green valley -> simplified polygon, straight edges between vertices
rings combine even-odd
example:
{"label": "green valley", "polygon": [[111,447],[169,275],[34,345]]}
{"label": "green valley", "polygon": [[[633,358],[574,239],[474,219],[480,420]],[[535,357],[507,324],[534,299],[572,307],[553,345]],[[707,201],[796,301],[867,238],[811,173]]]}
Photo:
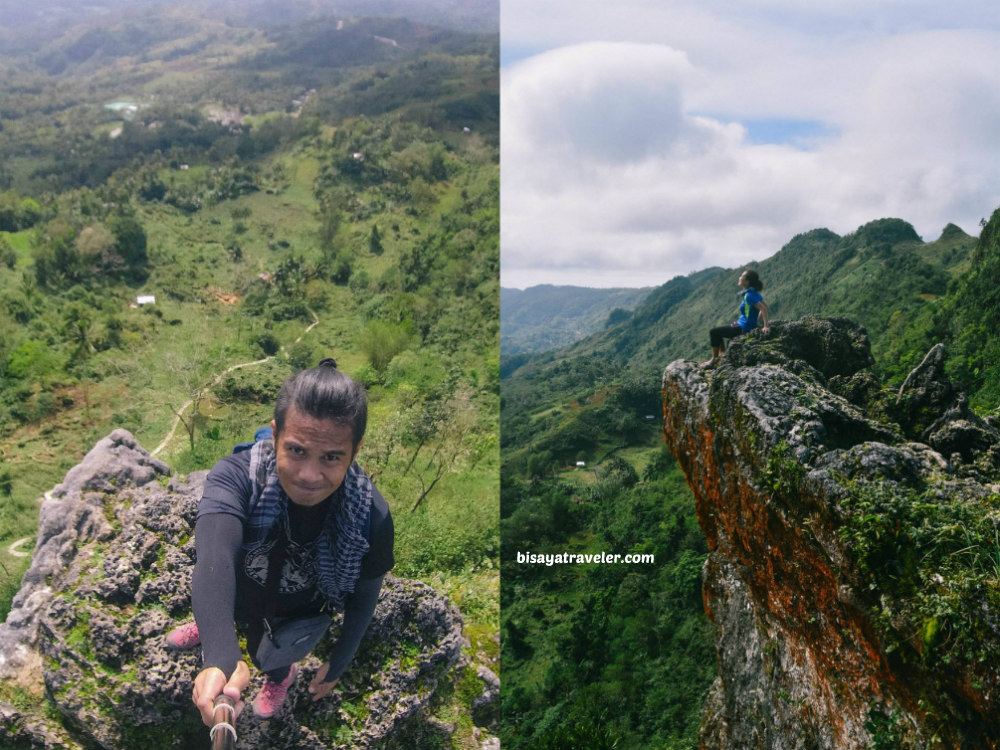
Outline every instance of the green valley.
{"label": "green valley", "polygon": [[[499,376],[498,61],[495,7],[470,3],[453,10],[440,6],[421,22],[383,8],[380,17],[334,11],[319,4],[267,5],[241,14],[209,2],[134,7],[23,28],[0,39],[0,406],[0,617],[5,616],[29,559],[40,500],[100,437],[121,426],[180,473],[207,468],[268,421],[282,379],[328,355],[369,390],[369,430],[360,461],[389,500],[396,523],[396,574],[423,580],[448,595],[464,615],[471,659],[498,669],[499,586],[498,471]],[[464,718],[452,741],[463,747],[472,739]]]}
{"label": "green valley", "polygon": [[520,353],[541,351],[560,348],[628,317],[630,313],[645,297],[651,289],[596,289],[568,286],[538,285],[523,290],[501,288],[501,345],[506,366],[510,366],[518,361],[512,356]]}

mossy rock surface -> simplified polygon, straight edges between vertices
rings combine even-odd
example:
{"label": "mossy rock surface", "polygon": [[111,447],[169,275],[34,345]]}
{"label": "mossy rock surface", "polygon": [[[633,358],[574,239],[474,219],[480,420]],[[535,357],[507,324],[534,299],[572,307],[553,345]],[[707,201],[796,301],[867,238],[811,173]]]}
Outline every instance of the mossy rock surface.
{"label": "mossy rock surface", "polygon": [[[207,745],[207,732],[191,703],[192,681],[201,667],[198,651],[178,652],[166,648],[164,636],[173,626],[190,619],[190,585],[195,556],[193,526],[207,471],[159,482],[170,469],[148,456],[127,431],[117,430],[98,444],[44,503],[35,558],[8,622],[0,627],[3,677],[29,681],[40,701],[36,707],[17,709],[0,701],[0,747],[131,750],[138,747],[182,750]],[[372,622],[357,654],[335,691],[322,701],[313,702],[306,688],[340,630],[339,616],[314,655],[307,658],[282,714],[267,722],[246,711],[237,721],[241,744],[250,747],[311,748],[371,748],[392,744],[394,734],[422,715],[438,687],[462,666],[462,616],[445,598],[421,582],[387,576]],[[251,696],[262,686],[262,675],[255,674],[246,695]]]}

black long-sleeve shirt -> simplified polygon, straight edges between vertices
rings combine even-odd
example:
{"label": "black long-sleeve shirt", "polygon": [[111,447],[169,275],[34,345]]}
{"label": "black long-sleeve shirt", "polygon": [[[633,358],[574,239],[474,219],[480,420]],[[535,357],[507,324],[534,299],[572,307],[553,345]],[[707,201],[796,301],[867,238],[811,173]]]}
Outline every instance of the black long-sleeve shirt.
{"label": "black long-sleeve shirt", "polygon": [[[243,549],[243,524],[247,517],[250,492],[249,455],[247,451],[224,459],[215,466],[207,479],[196,526],[196,563],[193,580],[192,602],[202,644],[204,667],[217,666],[229,677],[242,657],[234,625],[236,620],[255,625],[267,612],[265,554],[247,555]],[[393,565],[393,526],[387,503],[376,489],[373,496],[369,550],[362,561],[361,574],[353,593],[346,597],[343,626],[330,658],[326,681],[338,679],[353,657],[373,614],[384,575]],[[315,567],[312,563],[312,546],[322,526],[331,498],[313,507],[289,504],[290,543],[285,557],[292,575],[282,580],[281,592],[275,596],[273,615],[278,618],[307,616],[318,612],[324,604],[315,587]]]}

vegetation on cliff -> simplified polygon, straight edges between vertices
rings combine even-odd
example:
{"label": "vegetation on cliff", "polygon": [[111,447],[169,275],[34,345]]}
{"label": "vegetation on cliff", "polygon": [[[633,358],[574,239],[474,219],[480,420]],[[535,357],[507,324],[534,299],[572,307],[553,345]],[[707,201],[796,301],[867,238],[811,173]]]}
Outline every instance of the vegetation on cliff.
{"label": "vegetation on cliff", "polygon": [[968,409],[967,396],[944,375],[943,347],[935,346],[899,389],[882,389],[871,374],[867,334],[847,319],[808,318],[774,324],[769,334],[750,336],[733,343],[724,365],[714,374],[679,360],[664,371],[665,433],[695,492],[699,522],[712,548],[706,579],[706,608],[716,628],[720,674],[703,725],[703,739],[709,747],[869,748],[894,735],[897,748],[994,747],[997,734],[995,696],[1000,680],[996,548],[997,480],[1000,476],[1000,431]]}

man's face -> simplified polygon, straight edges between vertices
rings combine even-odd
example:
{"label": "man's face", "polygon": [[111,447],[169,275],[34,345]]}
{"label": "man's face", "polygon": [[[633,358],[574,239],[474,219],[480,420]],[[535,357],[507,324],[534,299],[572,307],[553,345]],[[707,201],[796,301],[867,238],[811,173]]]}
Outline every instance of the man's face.
{"label": "man's face", "polygon": [[352,443],[353,433],[351,427],[328,419],[317,419],[301,412],[293,405],[288,409],[281,434],[275,433],[276,460],[279,482],[291,501],[297,504],[307,506],[317,505],[335,492],[341,485],[355,455]]}

